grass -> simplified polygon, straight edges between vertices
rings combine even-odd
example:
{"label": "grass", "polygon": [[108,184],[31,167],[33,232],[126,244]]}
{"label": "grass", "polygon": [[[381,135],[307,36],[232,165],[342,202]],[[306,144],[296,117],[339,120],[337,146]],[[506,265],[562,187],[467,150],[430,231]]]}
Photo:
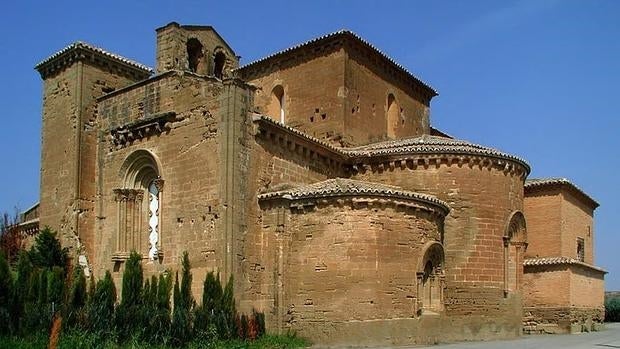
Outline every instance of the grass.
{"label": "grass", "polygon": [[[187,345],[187,349],[257,349],[261,348],[270,349],[293,349],[307,347],[310,343],[304,339],[291,335],[266,335],[255,341],[232,340],[224,341],[205,341],[195,340]],[[118,344],[109,339],[106,340],[93,334],[87,333],[71,332],[73,333],[61,335],[58,345],[58,349],[169,349],[173,346],[161,345],[154,345],[142,342],[132,341],[122,344]],[[43,349],[47,348],[48,342],[47,336],[40,335],[27,338],[9,337],[0,337],[0,349]]]}

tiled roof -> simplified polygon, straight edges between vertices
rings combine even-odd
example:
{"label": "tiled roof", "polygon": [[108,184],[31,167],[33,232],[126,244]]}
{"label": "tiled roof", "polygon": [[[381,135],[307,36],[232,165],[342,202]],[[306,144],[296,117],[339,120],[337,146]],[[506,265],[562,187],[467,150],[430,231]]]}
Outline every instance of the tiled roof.
{"label": "tiled roof", "polygon": [[72,50],[79,49],[84,49],[107,57],[120,62],[137,69],[142,70],[146,73],[152,73],[153,69],[147,66],[137,62],[113,53],[107,51],[103,49],[87,43],[81,41],[77,41],[67,46],[40,62],[35,66],[35,69],[38,69],[57,58],[66,53]]}
{"label": "tiled roof", "polygon": [[328,143],[317,138],[307,134],[297,129],[275,120],[269,116],[257,114],[253,114],[253,121],[260,121],[265,122],[272,125],[306,139],[311,142],[316,143],[332,151],[337,153],[341,156],[345,155],[339,150],[342,148],[335,147]]}
{"label": "tiled roof", "polygon": [[446,215],[449,211],[448,204],[431,195],[417,193],[404,190],[398,187],[394,186],[371,182],[340,178],[335,178],[311,184],[295,186],[287,189],[264,193],[258,195],[259,200],[263,200],[273,198],[282,198],[292,200],[322,197],[330,197],[354,195],[361,196],[387,196],[423,202],[440,207]]}
{"label": "tiled roof", "polygon": [[565,264],[574,265],[578,265],[602,272],[607,273],[604,269],[597,267],[573,258],[567,257],[543,257],[539,258],[534,258],[524,259],[523,266],[533,266],[556,265],[561,265]]}
{"label": "tiled roof", "polygon": [[412,154],[451,154],[478,155],[497,158],[516,162],[524,166],[528,173],[530,170],[529,164],[523,159],[500,151],[495,149],[461,140],[437,136],[425,135],[415,137],[379,142],[357,147],[344,148],[334,146],[307,134],[297,129],[275,120],[268,116],[255,114],[252,120],[264,122],[288,132],[295,134],[312,142],[316,143],[345,158],[368,157],[385,155]]}
{"label": "tiled roof", "polygon": [[405,67],[398,63],[376,47],[353,32],[348,30],[343,29],[338,31],[321,36],[304,42],[299,44],[277,52],[246,64],[236,69],[237,70],[243,70],[271,59],[297,50],[335,37],[342,36],[347,36],[351,37],[377,53],[383,58],[396,67],[397,69],[406,74],[429,90],[435,95],[438,95],[437,91],[407,70]]}
{"label": "tiled roof", "polygon": [[526,180],[524,187],[525,190],[532,189],[541,188],[547,186],[561,185],[565,185],[574,190],[591,202],[595,208],[599,206],[599,203],[593,198],[587,194],[581,189],[566,178],[534,178]]}
{"label": "tiled roof", "polygon": [[429,135],[423,135],[421,136],[387,141],[375,143],[359,147],[345,149],[346,153],[351,156],[366,156],[387,155],[407,153],[428,154],[438,153],[478,155],[500,158],[517,162],[524,166],[529,172],[530,168],[524,159],[505,153],[495,149],[476,144],[461,140]]}

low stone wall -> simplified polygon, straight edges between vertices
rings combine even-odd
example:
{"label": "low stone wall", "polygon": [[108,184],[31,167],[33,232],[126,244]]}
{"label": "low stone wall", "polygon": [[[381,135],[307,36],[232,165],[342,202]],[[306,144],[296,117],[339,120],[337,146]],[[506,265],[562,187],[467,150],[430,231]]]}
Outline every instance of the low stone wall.
{"label": "low stone wall", "polygon": [[562,307],[524,307],[523,329],[523,333],[528,334],[536,334],[547,333],[551,334],[566,333],[577,333],[594,331],[598,331],[603,328],[604,312],[604,308],[584,308]]}

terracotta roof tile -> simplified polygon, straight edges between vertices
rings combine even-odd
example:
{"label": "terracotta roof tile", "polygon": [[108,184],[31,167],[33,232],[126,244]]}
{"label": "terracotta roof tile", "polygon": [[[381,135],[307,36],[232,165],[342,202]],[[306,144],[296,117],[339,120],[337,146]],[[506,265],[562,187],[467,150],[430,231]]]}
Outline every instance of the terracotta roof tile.
{"label": "terracotta roof tile", "polygon": [[597,267],[573,258],[569,257],[541,257],[539,258],[533,258],[525,259],[523,263],[524,266],[533,266],[556,265],[564,265],[562,264],[571,265],[578,265],[602,272],[607,273],[604,269]]}
{"label": "terracotta roof tile", "polygon": [[309,198],[345,196],[353,195],[364,196],[384,196],[393,197],[410,200],[419,201],[439,207],[446,215],[450,210],[448,204],[432,195],[423,194],[404,190],[398,187],[384,184],[341,178],[335,178],[315,183],[296,186],[286,189],[263,193],[258,195],[258,199],[262,200],[274,198],[281,198],[293,200]]}
{"label": "terracotta roof tile", "polygon": [[505,153],[495,149],[461,140],[429,135],[424,135],[415,137],[380,142],[354,148],[348,148],[344,151],[350,156],[368,156],[387,155],[407,153],[416,153],[420,154],[437,153],[480,155],[504,159],[517,162],[524,166],[529,172],[530,168],[528,163],[522,158]]}

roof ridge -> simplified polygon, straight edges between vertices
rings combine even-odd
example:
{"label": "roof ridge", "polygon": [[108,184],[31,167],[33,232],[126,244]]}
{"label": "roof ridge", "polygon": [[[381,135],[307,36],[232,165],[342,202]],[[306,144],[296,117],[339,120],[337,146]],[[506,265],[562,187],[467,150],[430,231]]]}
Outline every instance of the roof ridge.
{"label": "roof ridge", "polygon": [[142,70],[147,73],[151,73],[155,70],[134,60],[125,57],[108,51],[102,48],[81,40],[77,40],[67,45],[58,51],[49,56],[41,61],[35,65],[35,69],[39,69],[48,63],[68,52],[74,49],[83,48],[102,55],[138,69]]}
{"label": "roof ridge", "polygon": [[567,185],[572,188],[585,197],[590,200],[594,203],[595,208],[601,205],[592,197],[588,194],[582,189],[566,177],[548,177],[544,178],[535,178],[527,179],[524,185],[524,189],[532,189],[538,187],[548,186],[555,185]]}
{"label": "roof ridge", "polygon": [[347,29],[342,29],[322,35],[307,40],[300,43],[275,52],[261,58],[256,59],[241,66],[235,69],[235,71],[239,71],[274,58],[281,55],[297,50],[312,44],[335,37],[339,35],[347,34],[351,36],[374,51],[393,65],[411,78],[416,81],[429,90],[436,96],[438,93],[435,89],[412,73],[406,68],[377,47],[351,30]]}

